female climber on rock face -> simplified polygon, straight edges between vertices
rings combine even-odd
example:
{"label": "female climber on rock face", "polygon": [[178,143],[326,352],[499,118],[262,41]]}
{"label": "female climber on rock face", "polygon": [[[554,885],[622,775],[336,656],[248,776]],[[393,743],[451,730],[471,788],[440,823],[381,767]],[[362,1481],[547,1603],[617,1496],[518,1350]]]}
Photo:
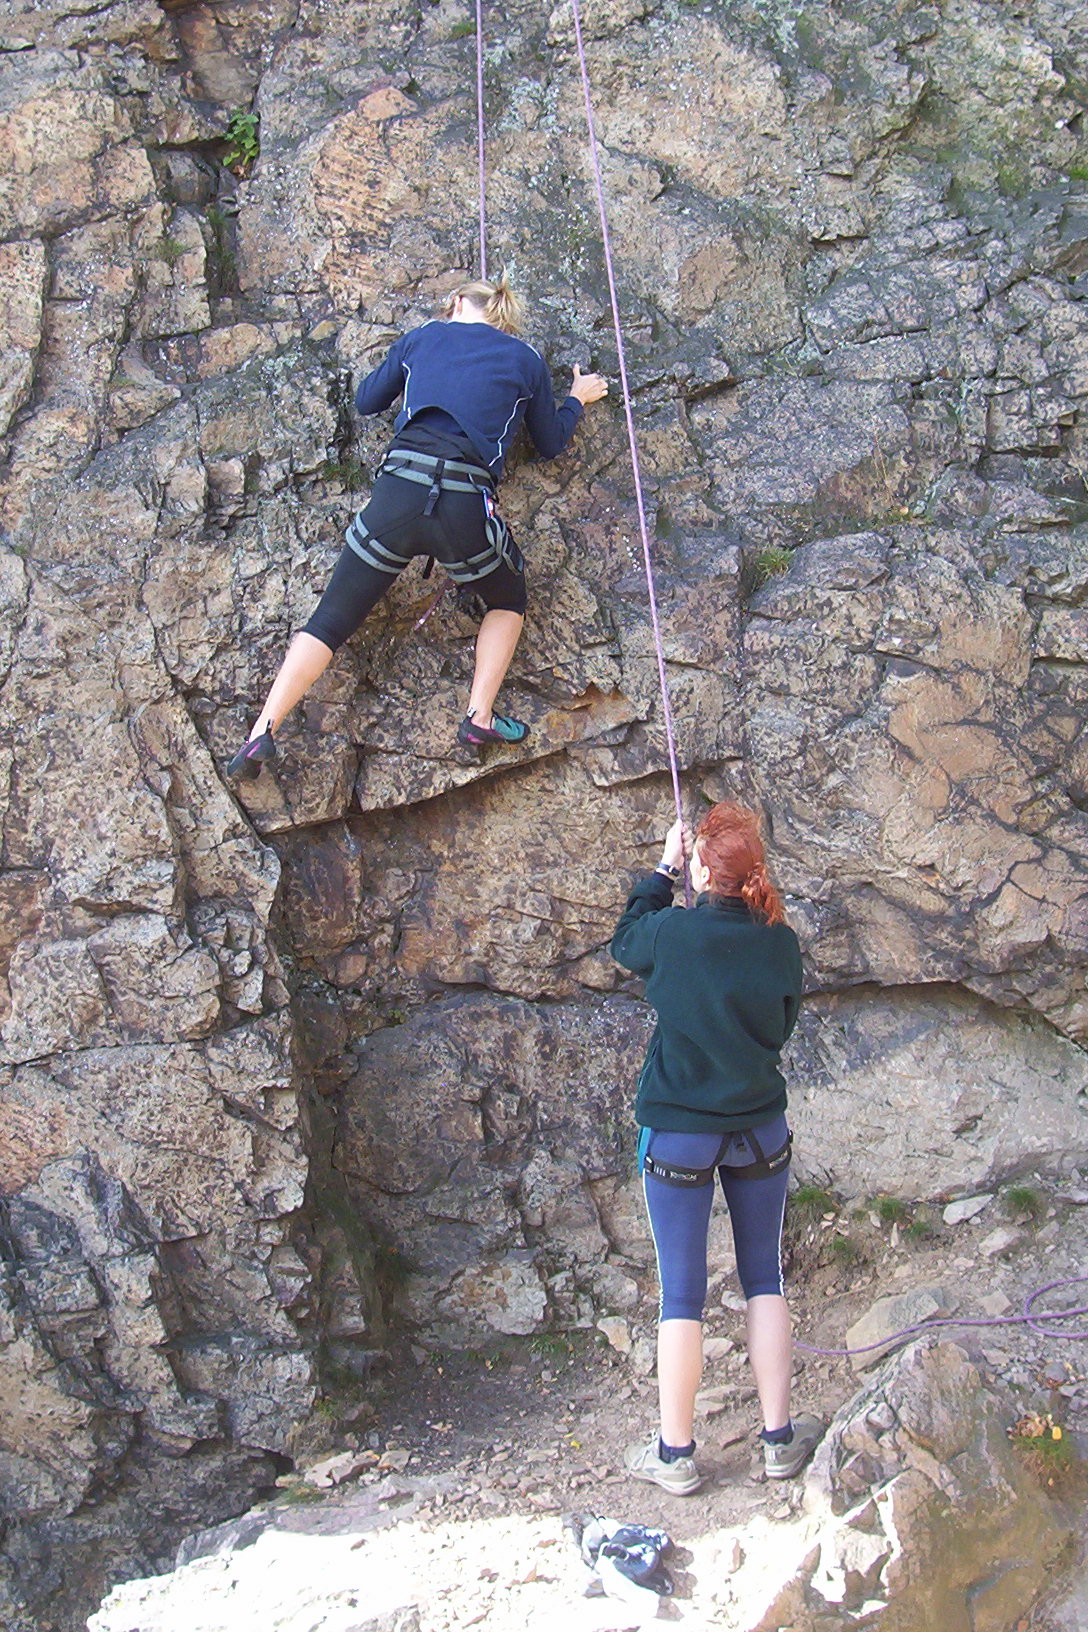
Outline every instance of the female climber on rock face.
{"label": "female climber on rock face", "polygon": [[368,505],[356,516],[327,590],[305,628],[295,636],[249,737],[227,765],[230,776],[254,780],[277,753],[273,734],[415,554],[434,557],[457,585],[473,590],[486,607],[477,638],[474,679],[457,741],[473,746],[524,741],[529,726],[492,710],[522,629],[526,595],[522,556],[494,505],[495,488],[512,441],[523,418],[537,451],[548,459],[560,454],[570,441],[584,407],[607,394],[606,380],[575,367],[569,396],[557,406],[545,361],[518,335],[522,305],[503,277],[497,284],[475,282],[462,285],[449,298],[444,321],[435,319],[405,334],[357,388],[356,405],[361,414],[378,414],[403,395],[392,443],[379,470]]}
{"label": "female climber on rock face", "polygon": [[[694,1463],[694,1405],[702,1367],[702,1317],[707,1285],[707,1235],[717,1172],[730,1213],[739,1277],[747,1303],[748,1351],[764,1419],[762,1441],[766,1476],[781,1479],[797,1473],[821,1438],[822,1426],[814,1416],[790,1417],[791,1325],[782,1289],[780,1242],[791,1153],[780,1052],[796,1021],[803,978],[797,938],[785,922],[782,899],[767,873],[757,815],[738,804],[720,803],[703,816],[692,847],[679,821],[668,831],[659,868],[633,887],[611,944],[613,958],[643,979],[658,1021],[640,1076],[636,1102],[640,1166],[661,1281],[658,1365],[660,1433],[627,1451],[628,1472],[681,1496],[692,1493],[703,1483]],[[692,910],[673,909],[670,898],[686,852],[692,853],[691,876],[697,899]]]}

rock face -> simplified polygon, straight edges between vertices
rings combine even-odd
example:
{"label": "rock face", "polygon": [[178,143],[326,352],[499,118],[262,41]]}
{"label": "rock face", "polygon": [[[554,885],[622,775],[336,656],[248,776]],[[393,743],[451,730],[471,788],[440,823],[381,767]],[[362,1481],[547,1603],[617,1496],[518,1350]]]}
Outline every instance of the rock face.
{"label": "rock face", "polygon": [[[326,576],[387,427],[351,425],[350,379],[473,267],[473,42],[452,5],[110,2],[91,8],[4,7],[0,277],[0,813],[0,1235],[0,1497],[5,1515],[2,1619],[71,1617],[115,1570],[161,1561],[182,1529],[235,1512],[272,1476],[314,1394],[317,1346],[364,1373],[391,1314],[458,1341],[622,1314],[652,1265],[631,1173],[630,1094],[648,1020],[605,950],[626,885],[670,820],[661,713],[619,406],[594,409],[559,462],[520,462],[503,506],[530,559],[532,605],[506,698],[534,727],[526,751],[469,762],[451,744],[471,665],[473,626],[447,605],[415,632],[433,591],[410,570],[289,724],[276,777],[231,791],[221,769]],[[1070,3],[839,8],[601,0],[585,19],[686,796],[692,806],[734,792],[761,806],[806,955],[811,996],[792,1053],[799,1171],[853,1194],[972,1194],[1022,1167],[1057,1168],[1085,1147],[1088,497],[1088,247],[1082,9]],[[575,359],[615,375],[569,14],[514,0],[487,26],[490,254],[514,268],[557,383]],[[223,139],[234,114],[260,115],[260,156],[246,167]]]}
{"label": "rock face", "polygon": [[770,1572],[766,1541],[732,1583],[738,1601],[759,1597],[761,1580],[785,1576],[793,1559],[793,1578],[776,1584],[755,1615],[746,1606],[734,1623],[746,1632],[767,1632],[786,1625],[807,1632],[858,1624],[901,1632],[932,1623],[958,1631],[1007,1628],[1048,1582],[1071,1538],[1067,1516],[1019,1461],[1005,1430],[1015,1404],[998,1389],[986,1388],[979,1368],[958,1345],[943,1343],[930,1348],[916,1345],[881,1370],[875,1382],[840,1411],[818,1451],[805,1483],[806,1520],[776,1533],[777,1556]]}

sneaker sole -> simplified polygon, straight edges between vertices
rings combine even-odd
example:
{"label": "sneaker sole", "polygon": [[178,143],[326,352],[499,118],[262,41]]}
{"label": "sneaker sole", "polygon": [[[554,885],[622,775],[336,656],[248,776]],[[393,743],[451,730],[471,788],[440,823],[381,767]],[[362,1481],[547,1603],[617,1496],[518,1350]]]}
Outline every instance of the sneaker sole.
{"label": "sneaker sole", "polygon": [[779,1480],[793,1477],[803,1468],[813,1455],[816,1448],[815,1443],[806,1451],[804,1455],[795,1462],[786,1467],[780,1467],[772,1468],[765,1465],[765,1474],[768,1479]]}
{"label": "sneaker sole", "polygon": [[694,1493],[700,1489],[705,1481],[701,1476],[695,1478],[682,1485],[674,1482],[668,1482],[659,1478],[654,1474],[640,1470],[628,1468],[627,1470],[629,1476],[651,1484],[671,1494],[679,1496],[686,1496]]}

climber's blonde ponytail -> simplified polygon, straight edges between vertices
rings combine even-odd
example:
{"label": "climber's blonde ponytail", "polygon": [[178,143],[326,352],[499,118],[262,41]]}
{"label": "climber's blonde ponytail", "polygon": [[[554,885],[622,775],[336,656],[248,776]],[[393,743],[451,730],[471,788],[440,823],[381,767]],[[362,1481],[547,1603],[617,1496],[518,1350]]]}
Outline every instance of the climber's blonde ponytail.
{"label": "climber's blonde ponytail", "polygon": [[524,323],[524,306],[522,300],[513,290],[504,271],[496,283],[480,280],[460,285],[451,292],[448,298],[444,314],[448,319],[452,314],[456,302],[460,297],[479,309],[488,323],[508,333],[520,334]]}

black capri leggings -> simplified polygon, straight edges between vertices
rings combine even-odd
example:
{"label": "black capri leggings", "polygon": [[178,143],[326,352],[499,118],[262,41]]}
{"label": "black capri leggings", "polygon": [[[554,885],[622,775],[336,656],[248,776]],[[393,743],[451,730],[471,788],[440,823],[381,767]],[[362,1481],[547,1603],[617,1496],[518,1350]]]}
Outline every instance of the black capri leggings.
{"label": "black capri leggings", "polygon": [[[443,489],[430,516],[422,514],[428,495],[427,487],[387,473],[376,480],[370,500],[359,518],[372,537],[400,556],[432,556],[438,561],[462,561],[485,548],[483,495]],[[381,570],[359,556],[350,545],[345,545],[325,593],[303,630],[335,651],[354,633],[395,580],[399,570]],[[469,585],[489,610],[503,609],[524,615],[527,600],[524,574],[503,563]]]}

